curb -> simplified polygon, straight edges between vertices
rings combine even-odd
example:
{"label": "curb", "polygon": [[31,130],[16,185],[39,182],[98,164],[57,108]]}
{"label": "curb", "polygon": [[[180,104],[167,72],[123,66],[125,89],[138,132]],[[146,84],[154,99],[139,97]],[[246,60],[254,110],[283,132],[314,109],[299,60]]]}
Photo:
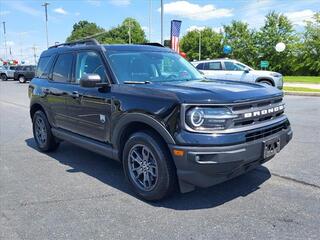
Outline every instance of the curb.
{"label": "curb", "polygon": [[290,91],[284,91],[285,95],[289,95],[300,96],[309,96],[320,97],[320,92],[306,92]]}

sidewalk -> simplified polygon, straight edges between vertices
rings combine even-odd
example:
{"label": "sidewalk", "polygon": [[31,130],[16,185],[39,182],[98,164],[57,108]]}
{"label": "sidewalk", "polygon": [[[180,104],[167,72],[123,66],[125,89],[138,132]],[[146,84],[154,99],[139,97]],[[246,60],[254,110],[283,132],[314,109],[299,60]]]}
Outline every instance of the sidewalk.
{"label": "sidewalk", "polygon": [[311,83],[313,84],[303,83],[286,83],[285,81],[284,86],[287,87],[300,87],[304,88],[319,89],[320,91],[320,84],[315,84]]}

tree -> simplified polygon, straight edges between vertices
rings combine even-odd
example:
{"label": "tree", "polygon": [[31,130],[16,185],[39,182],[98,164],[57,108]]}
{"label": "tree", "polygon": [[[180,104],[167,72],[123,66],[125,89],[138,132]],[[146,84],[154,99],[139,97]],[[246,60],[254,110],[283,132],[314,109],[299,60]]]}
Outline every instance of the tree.
{"label": "tree", "polygon": [[[294,70],[294,61],[296,53],[295,51],[298,43],[298,38],[295,34],[293,26],[286,16],[274,12],[270,12],[272,13],[267,14],[266,19],[264,25],[257,34],[256,43],[259,51],[258,60],[265,60],[269,61],[271,70],[278,71],[284,74],[291,74]],[[275,47],[278,42],[283,42],[286,44],[286,48],[284,52],[279,53],[275,51]]]}
{"label": "tree", "polygon": [[79,22],[74,24],[73,27],[73,29],[70,36],[68,37],[66,41],[68,42],[78,40],[104,31],[104,29],[103,28],[98,26],[94,23],[90,22],[83,20],[85,21],[79,21]]}
{"label": "tree", "polygon": [[304,60],[299,62],[301,67],[299,69],[301,73],[307,73],[311,75],[315,75],[319,76],[320,74],[320,12],[319,12],[314,15],[314,22],[308,20],[303,37],[302,52],[302,59]]}
{"label": "tree", "polygon": [[131,43],[143,43],[147,42],[147,40],[145,36],[145,33],[138,21],[132,18],[126,18],[122,23],[122,24],[114,28],[113,28],[106,33],[101,36],[101,42],[106,43],[129,43],[129,36],[131,36]]}
{"label": "tree", "polygon": [[230,45],[233,49],[231,54],[229,56],[232,58],[236,59],[249,65],[257,67],[258,63],[257,58],[257,54],[258,49],[255,44],[255,32],[249,29],[248,24],[240,21],[232,21],[231,24],[223,26],[224,32],[224,45]]}
{"label": "tree", "polygon": [[216,32],[210,28],[207,27],[203,30],[197,30],[189,31],[186,35],[181,38],[180,44],[181,50],[186,53],[188,59],[190,60],[199,59],[199,38],[201,32],[201,59],[205,59],[210,58],[210,59],[220,57],[222,54],[222,47],[221,43],[222,39],[222,34]]}

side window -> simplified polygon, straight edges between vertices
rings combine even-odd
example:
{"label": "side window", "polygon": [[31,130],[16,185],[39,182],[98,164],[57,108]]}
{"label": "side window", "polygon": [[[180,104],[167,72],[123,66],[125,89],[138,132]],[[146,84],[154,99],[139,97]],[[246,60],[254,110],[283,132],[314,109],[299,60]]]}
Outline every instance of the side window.
{"label": "side window", "polygon": [[49,74],[50,69],[54,59],[54,56],[49,56],[47,57],[41,57],[39,60],[36,70],[36,77],[41,78],[47,79]]}
{"label": "side window", "polygon": [[201,63],[199,64],[195,67],[199,70],[203,70],[204,68],[204,63]]}
{"label": "side window", "polygon": [[225,69],[229,71],[238,71],[242,70],[241,68],[234,63],[232,62],[225,61],[224,63],[225,65]]}
{"label": "side window", "polygon": [[52,76],[52,80],[58,82],[66,82],[70,81],[71,77],[71,73],[73,57],[73,54],[69,53],[65,54],[60,54],[54,66]]}
{"label": "side window", "polygon": [[106,71],[103,63],[101,58],[100,57],[96,52],[91,51],[88,51],[84,52],[79,52],[77,55],[76,64],[76,68],[75,79],[78,84],[81,78],[84,74],[98,74],[101,78],[102,82],[106,82]]}
{"label": "side window", "polygon": [[208,70],[222,70],[221,63],[222,62],[209,62],[208,65]]}

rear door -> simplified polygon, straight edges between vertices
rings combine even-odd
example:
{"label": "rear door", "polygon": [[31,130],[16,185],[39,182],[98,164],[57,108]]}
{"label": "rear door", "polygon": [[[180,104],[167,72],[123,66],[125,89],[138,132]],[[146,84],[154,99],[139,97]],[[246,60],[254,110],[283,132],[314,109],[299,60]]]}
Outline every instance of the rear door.
{"label": "rear door", "polygon": [[67,91],[70,87],[71,78],[72,74],[72,67],[74,59],[74,53],[65,53],[57,56],[56,60],[49,78],[49,83],[48,88],[44,89],[47,95],[47,101],[51,111],[56,128],[57,127],[65,129],[69,129],[74,122],[70,118],[69,120],[69,115],[66,107]]}
{"label": "rear door", "polygon": [[227,80],[244,81],[246,78],[246,74],[247,74],[242,67],[236,64],[235,62],[231,61],[224,61],[225,75],[225,79]]}
{"label": "rear door", "polygon": [[92,50],[85,50],[77,53],[75,63],[72,84],[72,88],[69,88],[66,101],[67,113],[74,124],[69,129],[84,136],[97,140],[105,142],[109,142],[111,107],[111,98],[110,91],[102,91],[98,87],[94,88],[84,88],[80,86],[80,79],[85,74],[90,74],[94,73],[100,75],[102,82],[108,81],[105,65],[102,57],[99,52]]}

